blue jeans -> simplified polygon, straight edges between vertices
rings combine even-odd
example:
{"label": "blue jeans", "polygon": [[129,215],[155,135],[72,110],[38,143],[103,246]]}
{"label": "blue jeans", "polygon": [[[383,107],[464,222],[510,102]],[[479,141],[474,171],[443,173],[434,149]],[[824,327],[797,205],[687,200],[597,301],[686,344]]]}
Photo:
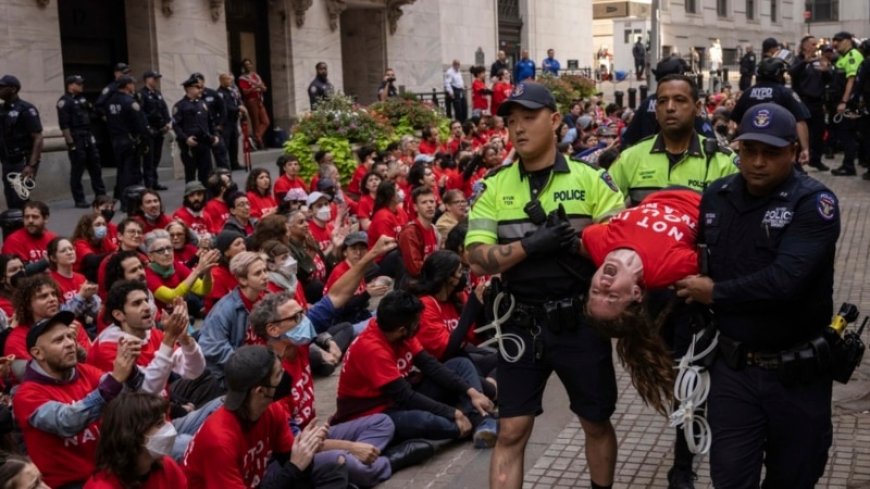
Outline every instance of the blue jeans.
{"label": "blue jeans", "polygon": [[[395,426],[394,440],[397,442],[409,439],[420,438],[433,440],[450,439],[457,439],[460,433],[454,419],[449,419],[430,412],[419,410],[406,410],[395,408],[389,410],[385,413],[391,418]],[[470,402],[470,398],[464,393],[460,395],[444,388],[429,379],[425,379],[413,389],[417,392],[430,398],[451,406],[455,406],[468,417],[474,427],[480,422],[481,418]],[[464,357],[457,357],[446,361],[442,364],[463,379],[466,384],[482,392],[481,380],[474,366],[470,360]]]}
{"label": "blue jeans", "polygon": [[[375,414],[335,425],[330,427],[327,440],[341,440],[365,443],[374,446],[382,452],[392,440],[394,432],[394,424],[386,414]],[[371,487],[390,478],[392,473],[389,461],[383,456],[377,458],[371,465],[367,465],[345,450],[330,450],[317,453],[313,462],[315,467],[331,464],[337,464],[340,457],[344,457],[348,473],[348,481],[362,487]]]}

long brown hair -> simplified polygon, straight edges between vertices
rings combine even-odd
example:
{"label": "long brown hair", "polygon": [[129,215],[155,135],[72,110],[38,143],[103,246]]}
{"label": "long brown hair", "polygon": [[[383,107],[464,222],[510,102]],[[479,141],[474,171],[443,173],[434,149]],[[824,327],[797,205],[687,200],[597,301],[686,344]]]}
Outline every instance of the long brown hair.
{"label": "long brown hair", "polygon": [[629,372],[632,382],[646,405],[651,406],[665,416],[673,400],[673,387],[675,376],[672,356],[660,333],[663,325],[674,306],[674,302],[670,302],[656,317],[652,317],[644,302],[630,304],[623,313],[613,320],[595,320],[588,316],[590,324],[600,335],[617,338],[616,352],[621,363]]}
{"label": "long brown hair", "polygon": [[75,228],[70,239],[73,241],[81,239],[90,243],[96,243],[100,241],[95,238],[93,227],[93,223],[99,215],[95,214],[90,213],[82,215]]}
{"label": "long brown hair", "polygon": [[145,434],[148,430],[164,421],[169,402],[157,395],[143,392],[128,392],[120,395],[109,403],[103,415],[101,434],[96,453],[96,469],[111,473],[119,479],[126,488],[135,486],[140,477],[137,473],[137,461],[144,448]]}

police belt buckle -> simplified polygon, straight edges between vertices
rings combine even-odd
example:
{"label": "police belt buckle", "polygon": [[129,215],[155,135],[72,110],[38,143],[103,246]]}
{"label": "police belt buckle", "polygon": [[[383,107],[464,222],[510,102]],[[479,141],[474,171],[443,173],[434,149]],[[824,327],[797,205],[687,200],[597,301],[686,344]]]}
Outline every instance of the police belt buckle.
{"label": "police belt buckle", "polygon": [[780,353],[751,352],[751,351],[746,353],[746,366],[755,366],[767,370],[776,370],[780,368],[782,364]]}

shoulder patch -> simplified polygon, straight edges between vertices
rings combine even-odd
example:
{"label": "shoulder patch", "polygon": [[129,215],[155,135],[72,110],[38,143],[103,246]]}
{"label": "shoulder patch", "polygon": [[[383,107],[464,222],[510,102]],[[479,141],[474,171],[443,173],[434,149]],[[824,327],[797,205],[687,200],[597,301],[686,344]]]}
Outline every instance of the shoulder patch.
{"label": "shoulder patch", "polygon": [[309,89],[309,91],[311,94],[315,94],[318,92],[318,88],[314,85],[311,85]]}
{"label": "shoulder patch", "polygon": [[800,97],[796,92],[792,91],[792,95],[793,97],[798,103],[802,103],[802,101]]}
{"label": "shoulder patch", "polygon": [[473,184],[471,196],[469,199],[469,205],[472,207],[487,188],[486,183],[481,179]]}
{"label": "shoulder patch", "polygon": [[833,220],[836,216],[837,206],[836,198],[831,194],[826,192],[821,192],[817,198],[817,210],[819,214],[824,220],[829,221]]}
{"label": "shoulder patch", "polygon": [[63,108],[65,104],[65,100],[64,99],[60,99],[57,104],[57,107],[61,109]]}
{"label": "shoulder patch", "polygon": [[140,109],[139,103],[134,101],[131,105],[131,108],[136,111],[139,111]]}
{"label": "shoulder patch", "polygon": [[109,88],[107,85],[101,92],[101,94],[105,95],[109,93]]}
{"label": "shoulder patch", "polygon": [[600,177],[609,188],[614,192],[618,192],[619,190],[612,178],[610,174],[605,170],[601,172]]}
{"label": "shoulder patch", "polygon": [[38,113],[36,109],[32,107],[28,109],[28,111],[32,116],[37,117],[38,115]]}

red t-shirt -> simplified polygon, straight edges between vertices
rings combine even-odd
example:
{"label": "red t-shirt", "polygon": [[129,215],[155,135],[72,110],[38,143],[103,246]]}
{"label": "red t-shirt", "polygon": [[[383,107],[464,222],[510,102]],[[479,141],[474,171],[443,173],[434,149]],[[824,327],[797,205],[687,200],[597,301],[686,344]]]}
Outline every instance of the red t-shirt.
{"label": "red t-shirt", "polygon": [[315,267],[315,269],[312,273],[310,279],[322,281],[326,279],[327,268],[322,256],[320,253],[315,253],[312,257]]}
{"label": "red t-shirt", "polygon": [[474,79],[472,82],[472,108],[474,109],[485,110],[489,108],[489,104],[487,100],[487,95],[482,91],[486,90],[486,86],[485,82],[479,79]]}
{"label": "red t-shirt", "polygon": [[583,244],[596,266],[600,266],[609,252],[621,248],[631,249],[638,253],[643,264],[643,278],[645,286],[651,289],[666,287],[687,276],[698,273],[697,253],[694,246],[697,233],[697,223],[701,196],[697,192],[685,190],[664,190],[650,195],[637,206],[620,212],[607,223],[588,226],[583,230],[582,237]]}
{"label": "red t-shirt", "polygon": [[214,305],[218,301],[238,286],[238,281],[225,265],[219,265],[212,268],[212,287],[211,291],[204,299],[205,312],[208,313]]}
{"label": "red t-shirt", "polygon": [[273,189],[276,201],[283,201],[284,198],[289,191],[294,188],[299,188],[303,190],[307,193],[308,189],[303,180],[297,176],[292,178],[292,179],[285,174],[282,174],[275,182]]}
{"label": "red t-shirt", "polygon": [[[109,372],[113,370],[113,363],[117,355],[118,340],[127,334],[117,326],[109,326],[96,337],[87,357],[87,363],[103,371]],[[156,328],[152,328],[147,331],[145,340],[141,344],[141,352],[136,361],[137,366],[147,367],[155,357],[162,343],[164,336],[164,332]]]}
{"label": "red t-shirt", "polygon": [[39,261],[47,257],[47,247],[50,241],[54,239],[56,235],[50,231],[46,230],[39,236],[33,236],[27,233],[26,229],[22,228],[15,231],[6,238],[2,246],[2,254],[14,254],[21,258],[25,264]]}
{"label": "red t-shirt", "polygon": [[492,89],[493,92],[491,98],[491,113],[496,115],[500,106],[510,95],[512,91],[512,87],[510,83],[505,81],[499,81],[494,83]]}
{"label": "red t-shirt", "polygon": [[[157,289],[163,286],[173,289],[183,282],[191,273],[191,270],[182,263],[176,260],[173,264],[174,270],[174,274],[168,278],[164,278],[154,272],[150,266],[145,266],[146,282],[147,286],[152,293],[156,293]],[[170,305],[161,301],[155,297],[158,306],[165,309],[170,307]]]}
{"label": "red t-shirt", "polygon": [[57,488],[70,483],[86,481],[95,469],[95,458],[99,435],[100,417],[72,437],[64,438],[38,429],[30,425],[29,418],[42,405],[53,401],[65,404],[72,404],[81,400],[97,388],[103,372],[89,365],[80,364],[75,367],[74,378],[67,383],[39,383],[32,381],[23,381],[13,399],[13,411],[20,428],[31,459],[41,472],[45,483],[50,487]]}
{"label": "red t-shirt", "polygon": [[[105,301],[107,297],[108,292],[105,287],[106,287],[105,279],[106,273],[106,268],[110,259],[116,254],[112,253],[105,256],[100,263],[98,268],[97,277],[99,288],[99,294],[102,300]],[[137,250],[137,254],[144,267],[148,267],[150,260],[147,255]]]}
{"label": "red t-shirt", "polygon": [[372,217],[372,221],[367,232],[368,238],[368,245],[371,249],[382,234],[396,239],[402,228],[408,221],[407,215],[400,205],[395,212],[391,211],[388,207],[384,207],[375,212]]}
{"label": "red t-shirt", "polygon": [[438,150],[439,146],[437,142],[431,142],[427,140],[421,140],[418,149],[419,153],[423,154],[434,155]]}
{"label": "red t-shirt", "polygon": [[312,192],[317,191],[317,184],[319,181],[319,173],[316,173],[312,176],[309,187],[311,193]]}
{"label": "red t-shirt", "polygon": [[368,191],[360,187],[363,177],[371,170],[368,168],[363,164],[359,164],[355,170],[347,187],[346,188],[353,193],[359,195],[367,192]]}
{"label": "red t-shirt", "polygon": [[197,255],[198,250],[197,246],[190,243],[186,243],[182,249],[174,249],[174,257],[176,261],[185,264],[187,263]]}
{"label": "red t-shirt", "polygon": [[276,200],[272,195],[263,196],[257,192],[246,192],[250,203],[250,218],[261,219],[264,214],[268,215],[269,213],[273,213],[278,207]]}
{"label": "red t-shirt", "polygon": [[83,239],[76,239],[73,243],[76,253],[76,261],[73,268],[74,272],[81,272],[84,259],[88,256],[94,254],[99,254],[112,253],[117,250],[117,246],[109,239],[107,234],[107,237],[102,239],[99,245],[95,245],[87,240]]}
{"label": "red t-shirt", "polygon": [[309,232],[317,243],[321,251],[324,252],[329,248],[332,243],[333,226],[332,222],[328,222],[325,227],[321,227],[312,220],[308,221]]}
{"label": "red t-shirt", "polygon": [[178,220],[184,223],[201,238],[205,238],[213,234],[212,230],[216,227],[209,214],[204,211],[200,212],[199,216],[194,215],[188,208],[182,206],[173,213],[173,218]]}
{"label": "red t-shirt", "polygon": [[399,343],[390,343],[379,328],[375,319],[371,319],[365,329],[353,342],[346,353],[338,386],[338,404],[351,400],[370,400],[375,404],[365,411],[351,414],[351,419],[385,411],[390,406],[392,401],[386,398],[382,390],[384,386],[401,378],[407,377],[413,367],[413,358],[424,349],[415,337]]}
{"label": "red t-shirt", "polygon": [[203,211],[205,215],[207,215],[212,227],[209,230],[211,234],[216,235],[220,233],[229,216],[229,208],[225,201],[221,198],[213,198],[206,203]]}
{"label": "red t-shirt", "polygon": [[71,300],[75,297],[82,285],[87,281],[83,274],[73,272],[72,277],[66,277],[62,275],[55,270],[49,270],[50,277],[57,283],[61,290],[61,302],[65,303]]}
{"label": "red t-shirt", "polygon": [[362,194],[360,197],[356,215],[360,219],[371,219],[373,215],[374,203],[374,198],[367,194]]}
{"label": "red t-shirt", "polygon": [[292,449],[294,438],[289,426],[287,413],[281,403],[272,403],[269,407],[251,427],[245,430],[235,415],[222,406],[209,416],[191,441],[184,458],[184,468],[187,476],[189,489],[255,489],[260,485],[273,453],[289,453]]}
{"label": "red t-shirt", "polygon": [[143,228],[143,233],[147,235],[150,232],[159,229],[164,230],[168,224],[170,224],[171,220],[165,213],[161,213],[158,218],[153,221],[148,220],[144,216],[140,215],[133,216],[133,219],[140,223]]}
{"label": "red t-shirt", "polygon": [[[444,354],[450,338],[450,334],[455,330],[459,323],[460,313],[451,301],[442,302],[431,296],[419,297],[424,307],[420,317],[419,330],[414,338],[418,340],[424,349],[438,359],[443,360]],[[474,344],[475,340],[473,328],[469,328],[466,341]]]}
{"label": "red t-shirt", "polygon": [[[327,294],[332,287],[352,266],[344,259],[333,268],[324,287],[324,294]],[[366,284],[364,279],[361,279],[358,287],[354,294],[355,295],[359,295],[366,291]]]}
{"label": "red t-shirt", "polygon": [[[140,485],[136,485],[137,489],[174,489],[187,487],[187,479],[182,469],[171,457],[165,456],[161,461],[161,465],[157,468],[150,471],[147,479]],[[100,471],[92,476],[85,485],[83,489],[126,489],[127,487],[114,475],[106,471]]]}
{"label": "red t-shirt", "polygon": [[118,230],[117,225],[111,222],[107,222],[107,234],[106,238],[116,249],[119,247]]}
{"label": "red t-shirt", "polygon": [[11,318],[14,313],[14,307],[10,299],[5,297],[0,296],[0,309],[6,314],[7,318]]}
{"label": "red t-shirt", "polygon": [[[19,325],[11,329],[5,344],[3,354],[6,355],[15,355],[16,360],[30,360],[31,356],[26,345],[26,338],[29,330],[29,326]],[[76,321],[77,331],[77,342],[87,353],[91,347],[91,341],[84,327]]]}

